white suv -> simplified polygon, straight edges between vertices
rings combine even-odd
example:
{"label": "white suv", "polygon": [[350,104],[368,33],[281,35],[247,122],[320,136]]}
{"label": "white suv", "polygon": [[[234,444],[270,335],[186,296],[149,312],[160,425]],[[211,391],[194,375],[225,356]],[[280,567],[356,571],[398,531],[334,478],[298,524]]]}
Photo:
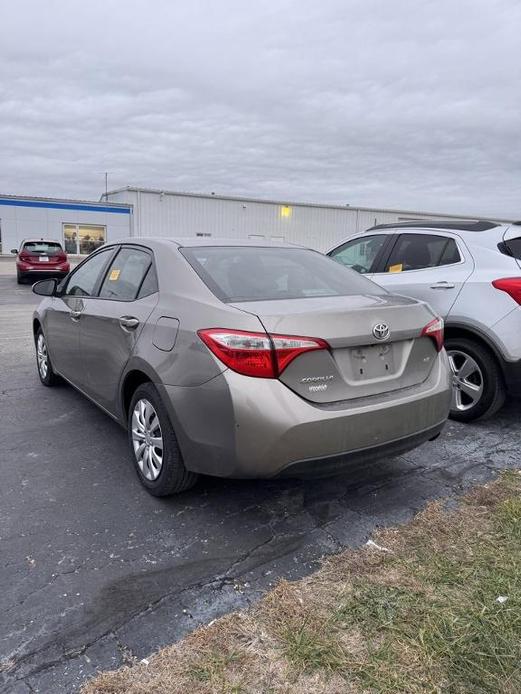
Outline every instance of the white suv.
{"label": "white suv", "polygon": [[427,301],[445,320],[445,344],[453,373],[453,394],[451,417],[464,422],[491,416],[504,404],[506,392],[521,396],[521,223],[502,225],[484,221],[472,222],[442,222],[430,221],[378,225],[349,238],[327,253],[337,261],[365,275],[393,293],[406,295]]}

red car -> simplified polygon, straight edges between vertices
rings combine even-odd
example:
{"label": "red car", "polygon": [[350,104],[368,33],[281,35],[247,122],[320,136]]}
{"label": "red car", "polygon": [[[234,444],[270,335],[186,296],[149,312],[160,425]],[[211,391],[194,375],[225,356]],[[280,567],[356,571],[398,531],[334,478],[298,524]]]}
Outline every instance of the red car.
{"label": "red car", "polygon": [[59,242],[53,240],[37,239],[26,239],[21,244],[19,251],[11,250],[16,256],[17,280],[20,285],[30,276],[41,277],[56,277],[61,278],[66,276],[70,272],[70,267],[67,256]]}

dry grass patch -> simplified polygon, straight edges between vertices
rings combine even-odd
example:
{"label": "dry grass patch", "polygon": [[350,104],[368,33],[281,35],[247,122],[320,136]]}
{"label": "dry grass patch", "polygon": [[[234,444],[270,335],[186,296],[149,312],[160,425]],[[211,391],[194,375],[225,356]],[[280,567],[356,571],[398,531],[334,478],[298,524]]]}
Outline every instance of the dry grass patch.
{"label": "dry grass patch", "polygon": [[177,692],[233,694],[259,693],[296,694],[384,693],[405,692],[416,694],[438,692],[461,694],[465,692],[508,694],[521,691],[521,474],[508,472],[496,482],[473,490],[456,511],[447,512],[441,503],[432,503],[407,526],[379,531],[374,540],[379,547],[366,547],[327,558],[318,572],[300,582],[282,582],[255,607],[245,612],[232,614],[198,630],[178,644],[159,651],[149,662],[102,674],[84,686],[82,694],[135,694]]}

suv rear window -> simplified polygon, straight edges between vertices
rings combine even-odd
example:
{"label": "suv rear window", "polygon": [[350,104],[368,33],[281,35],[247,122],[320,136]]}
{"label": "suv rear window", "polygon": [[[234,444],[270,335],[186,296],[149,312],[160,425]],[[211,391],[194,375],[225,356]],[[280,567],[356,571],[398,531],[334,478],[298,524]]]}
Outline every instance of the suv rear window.
{"label": "suv rear window", "polygon": [[211,291],[222,301],[229,302],[306,298],[363,294],[383,294],[387,292],[372,282],[318,252],[305,249],[254,247],[196,247],[179,249]]}
{"label": "suv rear window", "polygon": [[28,242],[24,243],[23,248],[24,251],[32,254],[43,255],[56,255],[62,252],[62,248],[60,244],[56,242],[48,241],[35,241],[33,242]]}
{"label": "suv rear window", "polygon": [[510,239],[499,244],[501,252],[512,257],[516,259],[521,260],[521,237],[517,238]]}

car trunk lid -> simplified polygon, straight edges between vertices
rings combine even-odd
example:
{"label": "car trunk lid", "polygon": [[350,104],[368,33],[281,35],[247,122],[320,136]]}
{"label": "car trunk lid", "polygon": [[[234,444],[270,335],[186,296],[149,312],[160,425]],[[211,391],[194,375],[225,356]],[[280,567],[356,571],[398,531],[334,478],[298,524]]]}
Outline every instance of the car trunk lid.
{"label": "car trunk lid", "polygon": [[[330,345],[330,350],[319,350],[301,354],[280,374],[280,380],[299,395],[313,402],[325,403],[386,393],[423,382],[428,376],[438,353],[430,337],[421,337],[421,331],[434,316],[425,304],[405,297],[383,294],[371,295],[359,295],[234,303],[234,307],[257,316],[269,334],[303,336],[323,339]],[[385,326],[389,328],[389,336],[385,335]]]}

